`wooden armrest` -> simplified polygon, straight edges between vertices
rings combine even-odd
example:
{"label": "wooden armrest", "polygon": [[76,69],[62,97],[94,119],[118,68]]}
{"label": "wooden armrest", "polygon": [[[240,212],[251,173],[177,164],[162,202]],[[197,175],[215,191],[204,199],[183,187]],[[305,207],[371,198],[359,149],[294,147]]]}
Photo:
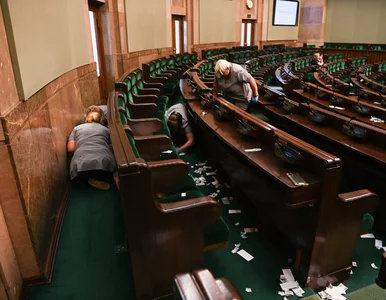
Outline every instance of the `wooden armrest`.
{"label": "wooden armrest", "polygon": [[138,88],[138,91],[139,95],[154,95],[158,96],[160,93],[160,89],[156,88]]}
{"label": "wooden armrest", "polygon": [[173,76],[173,74],[171,73],[165,72],[161,72],[157,74],[158,76],[167,77],[168,77],[168,78]]}
{"label": "wooden armrest", "polygon": [[152,177],[152,182],[154,194],[155,198],[160,198],[166,195],[176,194],[176,186],[179,181],[186,179],[189,174],[189,166],[183,161],[179,159],[172,159],[168,160],[153,162],[148,162],[148,165],[151,171]]}
{"label": "wooden armrest", "polygon": [[137,104],[130,103],[128,104],[129,108],[131,117],[134,119],[151,118],[155,116],[158,110],[158,108],[156,104],[151,103]]}
{"label": "wooden armrest", "polygon": [[166,135],[146,135],[148,136],[135,137],[136,146],[142,158],[143,158],[147,161],[156,160],[160,160],[160,155],[162,151],[170,150],[172,145],[170,138]]}
{"label": "wooden armrest", "polygon": [[130,126],[134,136],[142,136],[151,135],[156,132],[160,131],[162,127],[162,123],[159,119],[155,118],[145,118],[141,119],[129,119],[128,122],[129,126]]}
{"label": "wooden armrest", "polygon": [[378,203],[378,196],[370,191],[366,189],[365,189],[350,192],[337,195],[341,203],[348,206],[352,209],[356,209],[360,210],[361,213],[369,212],[373,211],[376,207]]}
{"label": "wooden armrest", "polygon": [[158,97],[154,95],[133,95],[134,103],[137,104],[151,103],[156,104],[158,103]]}
{"label": "wooden armrest", "polygon": [[[189,215],[189,210],[196,208],[197,209],[203,208],[203,210],[207,210],[206,206],[213,206],[213,210],[217,213],[218,213],[218,218],[215,219],[217,220],[221,215],[221,207],[219,203],[211,197],[209,196],[206,196],[202,197],[186,200],[164,204],[159,204],[160,209],[165,213],[173,213],[177,212],[186,211]],[[201,222],[201,217],[200,220]]]}
{"label": "wooden armrest", "polygon": [[206,269],[202,270],[198,270],[193,273],[194,276],[201,290],[201,291],[204,295],[204,299],[211,299],[226,300],[225,296],[223,294],[220,289],[217,285],[215,279],[211,273]]}
{"label": "wooden armrest", "polygon": [[218,286],[224,295],[226,299],[227,300],[242,300],[243,298],[234,286],[228,279],[224,278],[219,278],[221,279],[216,279],[216,282]]}
{"label": "wooden armrest", "polygon": [[179,274],[175,276],[174,281],[175,289],[177,290],[174,292],[179,294],[177,299],[189,299],[202,300],[204,299],[202,294],[196,282],[193,277],[190,273],[182,273],[184,274]]}
{"label": "wooden armrest", "polygon": [[153,88],[162,89],[163,85],[162,83],[158,83],[154,82],[155,83],[150,83],[143,81],[143,84],[145,88]]}
{"label": "wooden armrest", "polygon": [[156,76],[152,77],[149,77],[149,81],[152,83],[159,83],[163,84],[167,83],[168,79],[167,77],[161,77]]}

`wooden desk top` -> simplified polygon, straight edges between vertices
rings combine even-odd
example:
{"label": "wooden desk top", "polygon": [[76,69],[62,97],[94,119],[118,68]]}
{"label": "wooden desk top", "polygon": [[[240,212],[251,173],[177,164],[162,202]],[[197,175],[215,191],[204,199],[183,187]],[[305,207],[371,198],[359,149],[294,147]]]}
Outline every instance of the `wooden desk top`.
{"label": "wooden desk top", "polygon": [[[235,150],[255,167],[261,170],[281,184],[284,187],[288,189],[289,197],[288,197],[291,201],[288,205],[294,204],[296,207],[303,204],[295,202],[297,198],[294,193],[298,190],[309,191],[309,195],[316,195],[314,194],[320,187],[320,182],[314,175],[298,166],[287,165],[281,162],[273,153],[273,149],[269,149],[267,145],[261,141],[253,139],[244,138],[237,132],[235,124],[231,122],[220,122],[215,119],[214,112],[211,110],[204,110],[208,114],[202,115],[203,110],[199,102],[195,101],[188,102],[188,104],[195,115],[223,141],[234,150]],[[298,172],[309,184],[309,187],[299,186],[295,186],[292,182],[286,175],[286,173],[294,173]],[[252,148],[262,148],[261,152],[245,152],[245,149],[250,149]],[[303,205],[307,205],[310,203],[308,202]]]}
{"label": "wooden desk top", "polygon": [[188,86],[188,79],[181,79],[179,84],[180,88],[181,91],[184,98],[185,99],[188,101],[195,100],[199,100],[200,98],[194,94],[192,88],[189,84]]}
{"label": "wooden desk top", "polygon": [[[332,111],[339,114],[349,117],[349,118],[354,117],[358,120],[367,124],[384,129],[386,129],[386,124],[384,123],[378,123],[370,121],[371,116],[363,116],[352,110],[350,106],[346,106],[344,110],[329,108],[330,104],[328,100],[323,100],[318,98],[312,94],[307,92],[305,92],[302,90],[294,90],[294,93],[302,97],[307,99],[329,111]],[[361,100],[360,104],[364,104],[365,102]],[[376,115],[373,111],[371,115],[376,116]],[[339,95],[339,97],[343,98],[344,96],[343,95]],[[370,105],[366,103],[366,106],[370,106]],[[379,108],[384,110],[382,107]],[[385,114],[386,116],[386,112],[385,110]],[[372,105],[375,106],[375,104]]]}

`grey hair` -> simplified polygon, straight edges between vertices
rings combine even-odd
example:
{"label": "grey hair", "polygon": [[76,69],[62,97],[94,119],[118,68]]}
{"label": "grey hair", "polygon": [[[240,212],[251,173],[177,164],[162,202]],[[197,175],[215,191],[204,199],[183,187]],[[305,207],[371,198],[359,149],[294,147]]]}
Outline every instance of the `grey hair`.
{"label": "grey hair", "polygon": [[215,66],[215,73],[218,74],[223,75],[225,70],[231,68],[231,63],[225,60],[221,59],[219,60],[218,60]]}

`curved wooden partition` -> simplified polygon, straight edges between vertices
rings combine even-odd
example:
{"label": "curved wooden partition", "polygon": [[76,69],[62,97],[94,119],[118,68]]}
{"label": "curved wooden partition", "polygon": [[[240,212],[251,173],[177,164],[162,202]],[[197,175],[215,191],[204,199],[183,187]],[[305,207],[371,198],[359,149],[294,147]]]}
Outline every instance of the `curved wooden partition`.
{"label": "curved wooden partition", "polygon": [[[210,90],[200,79],[196,66],[190,72],[191,82],[203,101],[192,100],[187,103],[196,123],[208,137],[205,147],[208,152],[212,151],[214,161],[218,160],[219,164],[227,162],[221,159],[224,149],[230,153],[225,159],[236,158],[242,167],[247,166],[251,172],[245,173],[252,177],[252,184],[255,188],[248,198],[257,208],[260,218],[273,220],[275,224],[298,248],[296,267],[300,280],[315,288],[344,280],[349,277],[353,252],[360,229],[360,225],[363,214],[373,210],[377,203],[377,196],[366,189],[344,194],[338,194],[338,189],[341,178],[342,166],[340,159],[305,142],[247,113],[220,97],[211,97]],[[239,179],[229,174],[233,188],[241,187],[251,178],[245,177]],[[297,173],[306,181],[306,185],[297,185],[288,178],[289,173]],[[281,156],[287,150],[291,159],[287,160]],[[345,247],[341,246],[341,240],[345,240]],[[230,173],[238,173],[235,168]],[[261,87],[261,82],[257,83]]]}

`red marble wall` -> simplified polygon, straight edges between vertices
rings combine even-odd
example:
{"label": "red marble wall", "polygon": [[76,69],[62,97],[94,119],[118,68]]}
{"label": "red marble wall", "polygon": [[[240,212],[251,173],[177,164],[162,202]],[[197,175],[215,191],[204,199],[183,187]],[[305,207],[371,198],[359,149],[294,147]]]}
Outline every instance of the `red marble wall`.
{"label": "red marble wall", "polygon": [[[2,178],[0,182],[0,205],[5,226],[0,233],[4,235],[6,230],[10,239],[7,249],[0,247],[0,257],[8,258],[0,261],[0,268],[7,267],[7,281],[11,282],[16,288],[18,294],[21,289],[21,278],[29,279],[48,275],[48,264],[54,238],[54,232],[69,184],[66,140],[73,128],[82,120],[84,111],[87,106],[100,103],[100,95],[95,63],[79,67],[64,74],[47,85],[25,101],[20,101],[17,95],[16,87],[2,15],[0,7],[0,79],[2,83],[0,89],[0,167]],[[17,262],[12,264],[11,253],[15,255]]]}

